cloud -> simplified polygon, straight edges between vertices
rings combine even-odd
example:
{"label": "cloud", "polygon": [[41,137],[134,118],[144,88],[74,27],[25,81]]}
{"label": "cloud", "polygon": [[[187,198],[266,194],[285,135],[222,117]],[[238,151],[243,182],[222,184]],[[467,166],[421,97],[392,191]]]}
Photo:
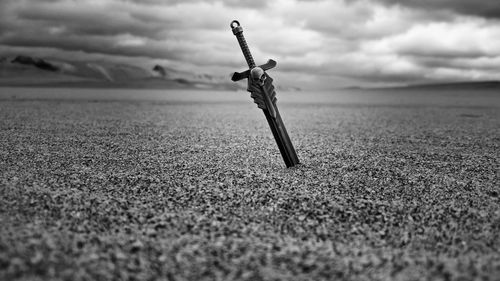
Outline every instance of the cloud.
{"label": "cloud", "polygon": [[238,0],[206,0],[202,1],[198,0],[121,0],[124,2],[130,2],[140,4],[148,3],[146,4],[167,5],[172,6],[181,4],[190,3],[206,3],[213,4],[217,2],[222,2],[225,6],[232,7],[254,8],[259,9],[266,8],[269,1],[265,0],[242,1]]}
{"label": "cloud", "polygon": [[206,34],[211,34],[211,30],[214,25],[214,20],[209,17],[195,17],[191,21],[188,16],[211,13],[216,16],[212,11],[213,7],[207,4],[185,4],[172,7],[167,6],[155,7],[140,5],[133,3],[124,4],[113,1],[86,1],[77,5],[72,1],[41,1],[28,5],[25,0],[12,5],[10,11],[17,20],[4,32],[0,38],[2,44],[14,46],[31,46],[54,47],[66,50],[80,50],[92,53],[94,52],[120,55],[139,56],[166,59],[188,59],[199,52],[211,47]]}
{"label": "cloud", "polygon": [[420,25],[416,25],[403,33],[372,41],[368,41],[362,44],[362,53],[371,54],[376,57],[391,55],[396,56],[397,60],[413,66],[412,68],[400,69],[400,73],[417,73],[416,79],[423,81],[436,81],[443,80],[450,81],[463,79],[468,80],[500,79],[500,65],[494,63],[500,61],[500,25],[491,25],[483,19],[458,17],[455,22],[437,22]]}
{"label": "cloud", "polygon": [[395,52],[403,55],[424,56],[432,56],[448,58],[459,57],[469,58],[470,57],[495,57],[500,56],[500,26],[491,26],[486,24],[483,20],[469,19],[461,19],[456,22],[441,23],[433,23],[415,26],[404,33],[378,40],[376,43],[365,46],[366,50],[377,50],[383,52]]}
{"label": "cloud", "polygon": [[497,1],[479,1],[472,6],[465,1],[414,1],[370,0],[345,1],[341,0],[317,0],[313,1],[283,0],[270,1],[200,0],[173,1],[153,0],[37,0],[1,0],[0,5],[0,52],[34,52],[34,54],[73,57],[83,60],[96,58],[140,64],[149,68],[156,64],[165,63],[187,71],[225,74],[242,70],[246,65],[237,43],[228,26],[232,19],[240,21],[256,62],[260,64],[272,58],[278,61],[278,67],[272,70],[276,82],[301,83],[303,87],[328,88],[350,84],[364,85],[413,83],[430,81],[492,78],[499,73],[498,65],[500,45],[499,23],[496,19]]}
{"label": "cloud", "polygon": [[478,16],[478,17],[498,19],[500,18],[500,2],[496,0],[483,0],[479,1],[461,0],[408,0],[404,1],[392,0],[375,0],[376,2],[385,3],[383,4],[403,6],[411,8],[415,8],[427,11],[446,10],[455,13],[466,15]]}

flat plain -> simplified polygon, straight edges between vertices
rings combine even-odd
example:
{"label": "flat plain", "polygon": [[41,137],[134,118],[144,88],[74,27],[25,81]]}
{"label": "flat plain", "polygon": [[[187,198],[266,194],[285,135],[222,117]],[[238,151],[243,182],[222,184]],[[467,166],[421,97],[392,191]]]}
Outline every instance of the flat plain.
{"label": "flat plain", "polygon": [[0,88],[0,280],[500,280],[500,95],[492,91],[340,91],[329,93],[278,93],[278,106],[301,161],[300,166],[286,169],[263,115],[245,92]]}

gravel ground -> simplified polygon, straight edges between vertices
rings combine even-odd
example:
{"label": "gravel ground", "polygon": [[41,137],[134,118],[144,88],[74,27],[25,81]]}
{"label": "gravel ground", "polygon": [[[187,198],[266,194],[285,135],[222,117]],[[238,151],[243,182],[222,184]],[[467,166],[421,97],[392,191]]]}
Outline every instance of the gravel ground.
{"label": "gravel ground", "polygon": [[262,113],[251,101],[201,102],[178,100],[117,101],[109,100],[9,99],[0,100],[0,280],[430,280],[500,280],[500,130],[500,108],[497,103],[489,106],[409,104],[316,103],[280,102],[280,110],[302,164],[286,170]]}

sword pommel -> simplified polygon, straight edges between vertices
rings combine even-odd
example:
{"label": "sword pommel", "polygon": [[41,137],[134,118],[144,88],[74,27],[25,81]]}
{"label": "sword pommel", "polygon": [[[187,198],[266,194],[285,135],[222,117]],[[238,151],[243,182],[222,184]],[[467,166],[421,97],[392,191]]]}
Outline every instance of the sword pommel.
{"label": "sword pommel", "polygon": [[237,33],[242,33],[243,31],[242,27],[241,27],[239,22],[237,20],[233,20],[230,25],[231,28],[234,35],[239,34]]}

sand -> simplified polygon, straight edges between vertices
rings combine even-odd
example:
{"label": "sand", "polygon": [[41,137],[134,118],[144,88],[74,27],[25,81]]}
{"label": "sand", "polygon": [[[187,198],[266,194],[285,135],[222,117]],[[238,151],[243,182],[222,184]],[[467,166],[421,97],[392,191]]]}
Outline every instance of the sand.
{"label": "sand", "polygon": [[302,164],[286,170],[262,113],[244,92],[216,92],[137,90],[0,88],[0,280],[92,280],[100,279],[171,280],[447,280],[496,279],[500,274],[500,168],[500,95],[491,91],[378,91],[339,91],[327,93],[278,93],[278,106]]}

